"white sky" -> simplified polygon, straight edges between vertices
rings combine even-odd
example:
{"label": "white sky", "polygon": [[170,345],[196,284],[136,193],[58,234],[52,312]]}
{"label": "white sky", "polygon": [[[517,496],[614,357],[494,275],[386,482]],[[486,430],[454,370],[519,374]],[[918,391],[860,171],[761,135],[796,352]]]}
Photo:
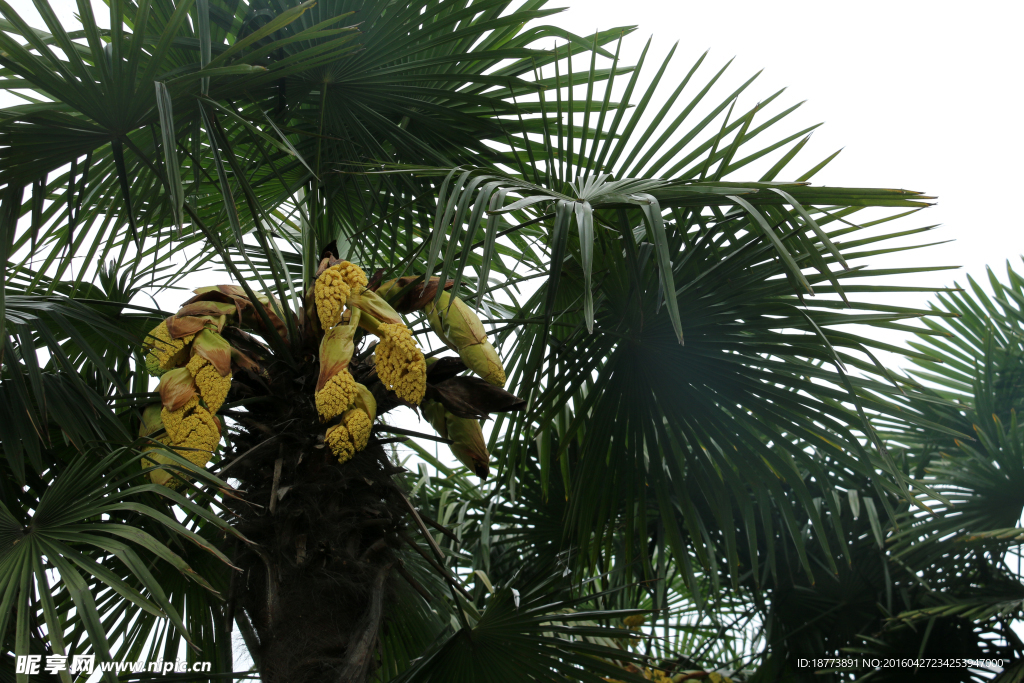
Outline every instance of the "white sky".
{"label": "white sky", "polygon": [[634,63],[647,36],[654,35],[653,51],[660,56],[678,39],[676,64],[665,80],[674,86],[704,50],[711,49],[703,69],[709,75],[735,55],[730,84],[720,87],[723,94],[762,68],[765,72],[750,86],[748,102],[757,101],[786,86],[786,105],[808,100],[792,117],[807,125],[825,121],[793,163],[800,173],[839,148],[846,149],[813,180],[814,184],[903,188],[938,196],[937,205],[903,223],[905,228],[942,223],[925,241],[956,241],[898,257],[903,265],[961,265],[962,270],[919,277],[917,283],[943,287],[955,277],[964,285],[963,271],[982,278],[989,263],[1002,275],[1006,258],[1017,264],[1024,249],[1024,221],[1014,199],[1024,183],[1024,134],[1017,121],[1023,97],[1020,85],[1024,62],[1019,31],[1024,24],[1024,3],[1003,1],[959,3],[912,0],[862,0],[856,3],[803,0],[688,2],[680,0],[568,0],[570,11],[552,20],[579,34],[626,23],[640,26],[624,48],[625,63]]}

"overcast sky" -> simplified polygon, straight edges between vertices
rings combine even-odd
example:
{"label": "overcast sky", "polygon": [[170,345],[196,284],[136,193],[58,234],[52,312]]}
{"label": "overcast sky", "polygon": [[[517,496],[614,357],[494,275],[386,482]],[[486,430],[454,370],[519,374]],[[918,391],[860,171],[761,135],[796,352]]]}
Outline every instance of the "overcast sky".
{"label": "overcast sky", "polygon": [[647,37],[653,34],[659,56],[678,40],[675,80],[708,48],[708,72],[735,56],[730,72],[737,83],[764,68],[764,74],[750,87],[751,100],[761,99],[785,86],[787,104],[808,100],[795,117],[808,124],[824,121],[794,165],[800,172],[841,147],[846,149],[813,181],[817,184],[906,188],[938,196],[936,205],[909,221],[906,226],[942,224],[929,238],[957,241],[901,256],[905,263],[963,265],[962,271],[927,276],[936,285],[963,278],[963,269],[978,278],[988,263],[1000,268],[1008,257],[1017,263],[1024,250],[1024,217],[1016,208],[1023,181],[1024,134],[1019,123],[1023,58],[1020,30],[1024,23],[1024,3],[1004,1],[958,3],[912,0],[829,2],[805,0],[690,2],[679,0],[568,0],[569,11],[554,20],[582,34],[620,24],[638,24],[626,61],[633,62]]}

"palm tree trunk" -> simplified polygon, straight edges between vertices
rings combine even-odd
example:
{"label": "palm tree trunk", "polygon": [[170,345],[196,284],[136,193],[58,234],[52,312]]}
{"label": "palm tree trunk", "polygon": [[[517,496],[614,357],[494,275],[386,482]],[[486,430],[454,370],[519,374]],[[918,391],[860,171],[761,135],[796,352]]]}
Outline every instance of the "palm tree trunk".
{"label": "palm tree trunk", "polygon": [[[367,447],[341,466],[323,443],[324,426],[319,422],[311,390],[316,380],[315,364],[298,378],[287,372],[269,381],[270,398],[249,404],[247,413],[231,415],[244,429],[235,439],[226,476],[239,479],[237,499],[231,501],[237,527],[252,544],[243,548],[236,563],[242,570],[236,580],[234,603],[251,622],[258,641],[258,657],[263,683],[364,683],[376,667],[377,643],[405,510],[392,476],[402,470],[390,462],[382,445],[373,438]],[[253,376],[256,382],[235,382],[241,392],[261,384],[265,395],[268,384]]]}

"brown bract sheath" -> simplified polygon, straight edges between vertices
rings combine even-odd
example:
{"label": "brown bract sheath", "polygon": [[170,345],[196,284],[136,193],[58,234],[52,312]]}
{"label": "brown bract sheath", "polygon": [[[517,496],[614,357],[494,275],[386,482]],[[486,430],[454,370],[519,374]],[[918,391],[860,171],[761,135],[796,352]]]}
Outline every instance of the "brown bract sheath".
{"label": "brown bract sheath", "polygon": [[272,302],[280,307],[280,303],[271,297],[256,292],[257,302],[255,303],[249,298],[242,287],[235,285],[217,285],[194,289],[195,296],[185,302],[185,307],[198,302],[207,301],[229,303],[235,305],[236,320],[241,324],[247,324],[259,331],[266,331],[263,319],[254,308],[256,304],[262,306],[269,320],[283,340],[288,341],[287,328],[281,319],[274,311]]}
{"label": "brown bract sheath", "polygon": [[232,350],[230,345],[220,334],[209,329],[205,329],[198,333],[193,342],[193,355],[197,355],[208,361],[223,378],[231,373]]}
{"label": "brown bract sheath", "polygon": [[477,377],[456,376],[434,383],[428,383],[425,397],[442,403],[448,411],[459,417],[482,419],[493,413],[506,412],[515,412],[525,410],[527,402],[502,388]]}
{"label": "brown bract sheath", "polygon": [[197,388],[193,377],[186,367],[171,369],[162,376],[159,386],[159,391],[163,407],[171,411],[178,410],[196,396]]}
{"label": "brown bract sheath", "polygon": [[187,336],[196,334],[205,328],[207,322],[203,318],[194,316],[172,316],[165,319],[169,335],[174,339],[180,339]]}
{"label": "brown bract sheath", "polygon": [[[406,276],[382,283],[376,290],[379,295],[389,302],[394,309],[400,313],[408,313],[420,310],[434,299],[438,288],[439,278],[434,276],[426,283],[420,282],[403,292],[411,284],[417,280],[419,276]],[[444,289],[448,290],[455,284],[453,279],[446,280]]]}

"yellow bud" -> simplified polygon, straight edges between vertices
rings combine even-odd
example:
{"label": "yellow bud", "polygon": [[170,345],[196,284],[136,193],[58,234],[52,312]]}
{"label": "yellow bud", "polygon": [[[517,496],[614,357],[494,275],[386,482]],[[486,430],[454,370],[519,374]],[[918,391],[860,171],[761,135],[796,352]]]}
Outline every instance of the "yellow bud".
{"label": "yellow bud", "polygon": [[433,330],[450,344],[454,351],[461,348],[486,341],[486,333],[478,316],[459,297],[453,297],[449,292],[444,291],[436,303],[432,302],[424,307]]}
{"label": "yellow bud", "polygon": [[354,312],[353,318],[348,325],[339,325],[327,331],[319,346],[319,354],[320,370],[316,390],[319,391],[327,382],[330,378],[339,372],[348,368],[354,351],[354,335],[358,327],[358,312]]}
{"label": "yellow bud", "polygon": [[[146,475],[152,483],[165,486],[172,489],[179,489],[184,482],[167,469],[159,469],[148,472]],[[144,457],[140,458],[140,465],[144,469],[160,465],[179,465],[158,451],[156,446],[151,446],[143,450]]]}
{"label": "yellow bud", "polygon": [[375,365],[380,380],[388,389],[394,391],[399,398],[417,406],[422,401],[426,388],[426,364],[422,354],[408,329],[402,324],[382,324],[376,327],[381,339],[375,352]]}
{"label": "yellow bud", "polygon": [[164,429],[164,427],[160,416],[162,408],[162,404],[153,404],[146,407],[143,412],[142,419],[139,432],[139,436],[149,436]]}
{"label": "yellow bud", "polygon": [[636,614],[624,618],[623,622],[627,627],[632,628],[636,628],[644,624],[646,620],[646,614]]}
{"label": "yellow bud", "polygon": [[340,322],[343,310],[351,291],[351,287],[345,280],[338,265],[324,271],[316,281],[314,294],[317,312],[321,326],[325,331],[331,329]]}
{"label": "yellow bud", "polygon": [[448,447],[457,459],[482,479],[486,478],[489,472],[489,453],[486,447],[480,423],[476,419],[461,418],[447,411],[439,401],[427,400],[420,405],[422,414],[438,433],[442,437],[453,441]]}
{"label": "yellow bud", "polygon": [[348,370],[344,369],[332,376],[315,395],[315,401],[317,409],[323,421],[328,421],[341,414],[352,405],[357,395],[357,384]]}
{"label": "yellow bud", "polygon": [[387,299],[393,293],[397,293],[402,287],[399,283],[399,279],[394,279],[383,282],[379,285],[375,291],[380,297]]}
{"label": "yellow bud", "polygon": [[150,331],[143,348],[148,351],[146,358],[146,366],[150,373],[156,376],[161,376],[167,371],[185,362],[189,356],[186,348],[193,339],[195,335],[188,335],[178,339],[172,338],[165,320]]}
{"label": "yellow bud", "polygon": [[458,417],[446,411],[447,437],[454,442],[448,446],[457,459],[482,479],[486,479],[489,471],[489,453],[486,447],[479,421],[474,419]]}
{"label": "yellow bud", "polygon": [[371,421],[375,419],[377,407],[376,401],[372,393],[368,388],[361,384],[356,383],[357,393],[354,403],[355,407],[362,409],[368,416]]}
{"label": "yellow bud", "polygon": [[[364,289],[359,291],[353,290],[348,299],[348,305],[353,308],[361,310],[367,317],[373,319],[364,321],[372,325],[372,321],[388,324],[404,324],[401,317],[390,304],[376,292]],[[375,331],[370,327],[364,326],[369,331]]]}
{"label": "yellow bud", "polygon": [[216,368],[207,360],[197,355],[192,358],[187,367],[192,374],[200,396],[207,406],[211,413],[216,413],[225,401],[230,389],[232,378],[230,371],[227,376],[222,376]]}
{"label": "yellow bud", "polygon": [[343,463],[351,459],[355,452],[355,448],[348,431],[345,425],[341,424],[332,427],[327,430],[325,436],[325,442],[338,459],[339,463]]}

